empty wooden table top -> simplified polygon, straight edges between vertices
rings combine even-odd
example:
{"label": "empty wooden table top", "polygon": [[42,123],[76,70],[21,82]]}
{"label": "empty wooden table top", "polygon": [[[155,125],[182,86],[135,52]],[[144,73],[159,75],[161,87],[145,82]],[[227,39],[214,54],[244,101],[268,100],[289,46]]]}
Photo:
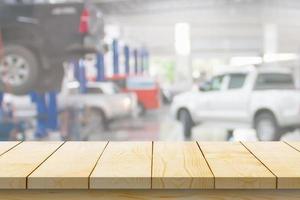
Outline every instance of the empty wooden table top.
{"label": "empty wooden table top", "polygon": [[0,189],[123,189],[300,189],[300,142],[223,142],[0,142]]}

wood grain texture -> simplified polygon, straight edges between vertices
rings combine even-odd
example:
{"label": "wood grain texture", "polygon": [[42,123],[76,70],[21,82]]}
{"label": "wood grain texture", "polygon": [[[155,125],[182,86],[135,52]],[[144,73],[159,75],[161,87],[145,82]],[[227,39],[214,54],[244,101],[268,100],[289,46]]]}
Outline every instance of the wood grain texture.
{"label": "wood grain texture", "polygon": [[23,142],[17,146],[1,156],[0,157],[0,189],[26,189],[26,177],[32,172],[44,161],[58,148],[59,148],[62,142]]}
{"label": "wood grain texture", "polygon": [[199,142],[200,147],[215,177],[215,185],[216,189],[265,189],[269,188],[272,189],[276,188],[276,180],[275,176],[254,157],[241,143],[221,142]]}
{"label": "wood grain texture", "polygon": [[101,157],[90,178],[90,188],[95,189],[128,189],[126,188],[135,189],[151,189],[151,173],[152,151],[152,142],[110,142],[107,147],[105,151]]}
{"label": "wood grain texture", "polygon": [[[300,189],[300,152],[294,149],[287,144],[283,142],[243,142],[244,145],[263,163],[277,176],[277,187],[280,189]],[[290,144],[293,145],[293,143]]]}
{"label": "wood grain texture", "polygon": [[28,177],[28,188],[31,189],[88,189],[89,176],[97,162],[107,143],[108,142],[67,142],[56,152],[33,173]]}
{"label": "wood grain texture", "polygon": [[153,161],[152,184],[152,188],[157,189],[195,189],[214,188],[214,178],[196,142],[154,142],[153,149]]}
{"label": "wood grain texture", "polygon": [[213,200],[299,200],[300,192],[299,190],[17,190],[2,190],[0,193],[0,200],[130,200],[134,199],[141,200]]}
{"label": "wood grain texture", "polygon": [[0,145],[0,156],[6,152],[20,143],[20,142],[9,141],[9,142],[4,141],[3,143],[1,140]]}

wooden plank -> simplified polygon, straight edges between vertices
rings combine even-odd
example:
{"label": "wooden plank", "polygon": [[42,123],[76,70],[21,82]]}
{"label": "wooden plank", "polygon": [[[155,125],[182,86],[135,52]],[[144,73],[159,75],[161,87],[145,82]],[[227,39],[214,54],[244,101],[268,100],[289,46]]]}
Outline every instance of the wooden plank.
{"label": "wooden plank", "polygon": [[299,200],[300,192],[299,190],[236,190],[211,190],[206,190],[138,190],[16,190],[0,190],[0,200],[133,200],[131,199],[138,200]]}
{"label": "wooden plank", "polygon": [[110,142],[107,147],[105,151],[101,157],[90,178],[90,188],[97,189],[151,189],[151,173],[152,151],[152,142]]}
{"label": "wooden plank", "polygon": [[214,188],[214,178],[196,142],[154,142],[153,151],[153,165],[152,188],[157,189],[191,189]]}
{"label": "wooden plank", "polygon": [[31,189],[88,189],[89,181],[89,176],[91,173],[105,147],[108,142],[67,142],[33,173],[28,177],[28,188]]}
{"label": "wooden plank", "polygon": [[0,145],[0,155],[4,154],[6,152],[17,145],[17,144],[21,143],[17,141],[16,142],[12,141],[6,142],[7,141],[2,142],[1,140]]}
{"label": "wooden plank", "polygon": [[23,142],[0,157],[0,189],[26,189],[26,177],[34,170],[45,160],[58,148],[59,148],[62,143],[63,142]]}
{"label": "wooden plank", "polygon": [[[300,189],[300,152],[299,152],[283,142],[244,142],[243,144],[265,165],[277,176],[277,185],[278,189]],[[295,142],[290,144],[296,147],[298,146]]]}
{"label": "wooden plank", "polygon": [[221,142],[199,142],[200,147],[215,177],[215,187],[218,189],[259,189],[276,188],[276,177],[253,156],[241,143]]}

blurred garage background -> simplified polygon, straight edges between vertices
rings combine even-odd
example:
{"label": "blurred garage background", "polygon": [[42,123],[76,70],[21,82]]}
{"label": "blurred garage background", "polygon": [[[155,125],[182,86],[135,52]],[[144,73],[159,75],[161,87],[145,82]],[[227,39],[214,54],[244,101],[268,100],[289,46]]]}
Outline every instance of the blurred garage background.
{"label": "blurred garage background", "polygon": [[300,140],[300,61],[300,2],[296,0],[141,0],[1,0],[0,8],[0,140],[188,140]]}

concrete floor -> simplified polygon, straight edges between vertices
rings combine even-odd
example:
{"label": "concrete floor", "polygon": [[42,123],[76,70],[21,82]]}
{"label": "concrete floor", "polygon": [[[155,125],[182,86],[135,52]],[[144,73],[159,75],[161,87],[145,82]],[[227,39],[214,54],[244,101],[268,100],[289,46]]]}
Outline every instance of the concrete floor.
{"label": "concrete floor", "polygon": [[[172,119],[169,112],[169,108],[170,107],[166,106],[158,110],[152,111],[148,111],[145,116],[135,119],[126,119],[112,123],[109,130],[98,134],[98,133],[90,136],[89,139],[95,141],[166,141],[181,141],[185,140],[183,135],[181,131],[182,127],[181,127],[180,123]],[[213,128],[206,128],[199,126],[194,128],[193,129],[193,136],[191,140],[198,141],[227,141],[227,133],[225,130]],[[254,130],[244,129],[245,130],[239,129],[235,130],[234,134],[230,141],[257,141]],[[300,141],[300,132],[298,129],[297,131],[284,135],[280,140]],[[61,140],[60,136],[58,132],[49,133],[49,137],[45,140]],[[32,133],[32,131],[30,131],[31,134],[26,135],[28,140],[34,140]]]}
{"label": "concrete floor", "polygon": [[[181,124],[171,118],[169,111],[169,107],[166,106],[158,110],[152,111],[147,112],[145,116],[135,119],[128,119],[116,122],[111,125],[110,130],[102,134],[93,135],[89,138],[92,140],[99,140],[122,141],[150,141],[148,140],[157,141],[181,141],[185,139],[181,131]],[[200,126],[193,129],[193,135],[192,140],[203,141],[225,141],[227,138],[227,131],[220,129],[208,128],[204,128]],[[240,129],[235,131],[233,137],[229,140],[234,141],[256,141],[257,139],[254,130],[242,130]],[[300,133],[298,130],[282,137],[282,140],[287,140],[300,141]]]}

